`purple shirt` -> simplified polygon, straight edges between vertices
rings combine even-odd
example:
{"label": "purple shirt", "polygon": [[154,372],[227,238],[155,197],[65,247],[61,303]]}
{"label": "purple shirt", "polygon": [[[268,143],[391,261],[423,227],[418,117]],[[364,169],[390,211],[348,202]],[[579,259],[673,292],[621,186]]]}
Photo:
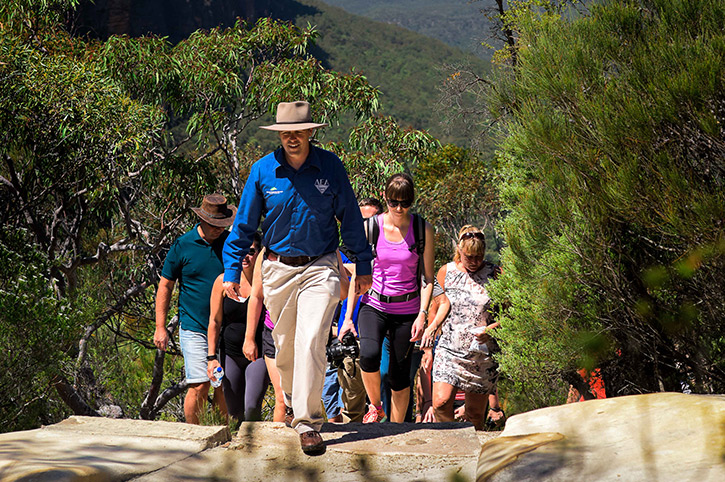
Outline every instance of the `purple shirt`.
{"label": "purple shirt", "polygon": [[[372,269],[373,280],[372,289],[386,296],[396,296],[418,291],[417,269],[419,257],[416,250],[411,248],[415,243],[412,216],[408,230],[404,239],[400,242],[390,242],[385,238],[384,229],[384,214],[376,216],[380,229],[376,247],[377,255],[373,262]],[[384,303],[364,293],[360,301],[384,313],[395,314],[411,314],[418,313],[420,309],[420,296],[405,302]]]}
{"label": "purple shirt", "polygon": [[271,317],[269,311],[265,309],[265,315],[264,322],[267,327],[271,329],[274,329],[274,324],[271,319]]}

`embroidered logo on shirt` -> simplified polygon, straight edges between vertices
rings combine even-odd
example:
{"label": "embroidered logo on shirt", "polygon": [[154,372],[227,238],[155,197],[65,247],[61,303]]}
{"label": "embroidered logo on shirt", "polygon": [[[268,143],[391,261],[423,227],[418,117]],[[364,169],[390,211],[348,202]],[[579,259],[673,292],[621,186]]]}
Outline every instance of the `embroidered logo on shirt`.
{"label": "embroidered logo on shirt", "polygon": [[266,194],[272,195],[281,194],[285,192],[283,190],[279,190],[275,187],[273,187],[265,192],[267,193]]}
{"label": "embroidered logo on shirt", "polygon": [[315,186],[321,194],[325,194],[324,193],[329,187],[329,181],[326,179],[317,179],[314,184]]}

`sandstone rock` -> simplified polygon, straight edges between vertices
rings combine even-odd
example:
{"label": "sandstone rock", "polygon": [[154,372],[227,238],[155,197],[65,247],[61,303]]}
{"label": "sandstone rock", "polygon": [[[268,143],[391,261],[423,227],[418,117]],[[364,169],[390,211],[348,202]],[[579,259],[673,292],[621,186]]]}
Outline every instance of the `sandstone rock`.
{"label": "sandstone rock", "polygon": [[57,424],[33,430],[0,434],[0,481],[48,481],[61,482],[126,480],[158,470],[230,440],[231,436],[226,426],[197,426],[181,423],[73,416]]}
{"label": "sandstone rock", "polygon": [[725,480],[725,396],[686,395],[677,393],[659,393],[588,401],[532,411],[509,418],[502,436],[484,444],[480,452],[477,473],[477,481],[495,481],[591,480],[602,481],[648,480],[667,481],[695,480],[699,482]]}

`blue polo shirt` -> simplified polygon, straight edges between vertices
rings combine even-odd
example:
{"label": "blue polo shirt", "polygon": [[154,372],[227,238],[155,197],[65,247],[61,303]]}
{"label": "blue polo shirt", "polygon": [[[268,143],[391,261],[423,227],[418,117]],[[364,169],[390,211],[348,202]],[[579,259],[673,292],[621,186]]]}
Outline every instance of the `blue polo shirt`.
{"label": "blue polo shirt", "polygon": [[164,263],[161,275],[165,278],[174,281],[178,281],[179,290],[178,307],[179,320],[181,328],[206,334],[210,315],[210,297],[214,281],[223,272],[222,251],[228,232],[224,232],[211,245],[202,239],[198,232],[198,223],[194,228],[178,238],[172,245]]}
{"label": "blue polo shirt", "polygon": [[287,163],[282,147],[262,158],[252,166],[244,188],[235,220],[224,247],[223,257],[225,270],[224,281],[239,282],[242,269],[241,262],[251,245],[253,233],[257,230],[262,217],[263,245],[282,256],[318,256],[335,251],[339,243],[337,220],[339,220],[342,239],[352,254],[358,275],[371,275],[372,252],[365,236],[361,214],[346,172],[340,159],[332,153],[310,145],[310,152],[304,164],[296,171]]}

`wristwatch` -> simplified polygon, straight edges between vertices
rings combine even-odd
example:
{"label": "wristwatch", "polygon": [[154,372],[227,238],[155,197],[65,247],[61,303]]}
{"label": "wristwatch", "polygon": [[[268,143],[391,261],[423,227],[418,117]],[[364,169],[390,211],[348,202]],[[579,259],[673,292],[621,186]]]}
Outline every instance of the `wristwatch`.
{"label": "wristwatch", "polygon": [[217,360],[218,359],[216,354],[212,355],[207,355],[206,360],[207,358],[207,361]]}

